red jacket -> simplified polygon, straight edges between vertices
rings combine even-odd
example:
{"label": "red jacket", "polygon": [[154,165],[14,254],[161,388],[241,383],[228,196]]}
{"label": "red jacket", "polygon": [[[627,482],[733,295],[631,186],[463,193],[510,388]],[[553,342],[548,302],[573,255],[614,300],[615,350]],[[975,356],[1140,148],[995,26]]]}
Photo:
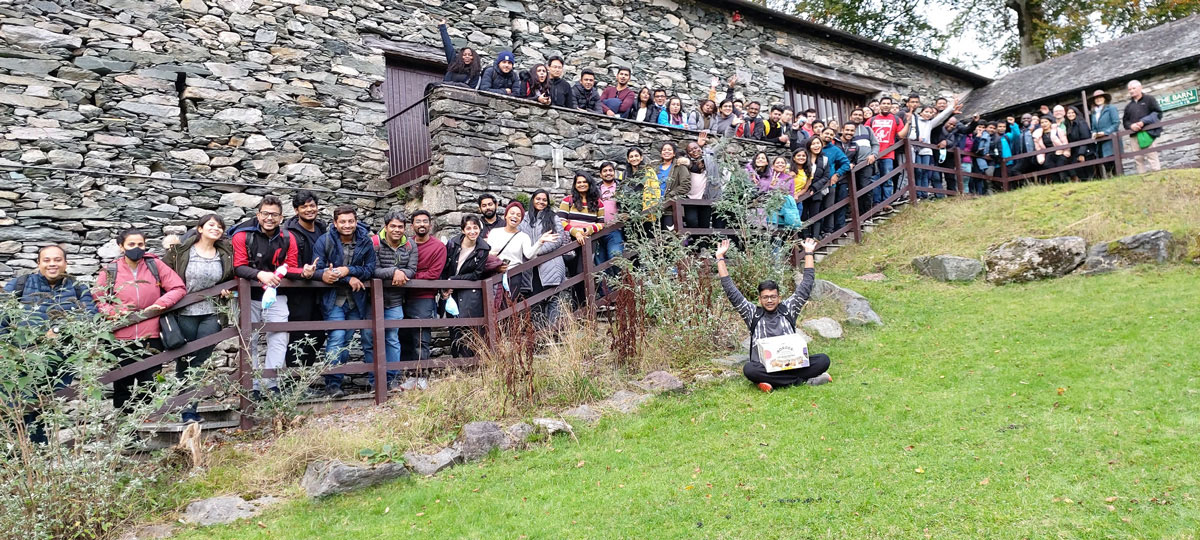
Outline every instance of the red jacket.
{"label": "red jacket", "polygon": [[[417,271],[412,279],[425,280],[439,280],[446,262],[446,245],[435,237],[430,236],[429,240],[419,244],[414,241],[417,249]],[[408,299],[434,298],[437,291],[433,289],[409,289],[408,294]]]}
{"label": "red jacket", "polygon": [[[110,278],[106,267],[100,270],[94,291],[98,293],[96,303],[100,312],[113,317],[120,317],[143,310],[153,305],[169,309],[186,295],[186,285],[176,272],[152,254],[148,253],[137,265],[135,281],[133,272],[125,262],[123,257],[117,260],[117,274],[112,289],[107,291]],[[119,329],[114,332],[116,338],[122,340],[131,340],[159,337],[159,320],[157,316]],[[156,264],[162,283],[155,283],[153,275],[146,265],[150,263]]]}

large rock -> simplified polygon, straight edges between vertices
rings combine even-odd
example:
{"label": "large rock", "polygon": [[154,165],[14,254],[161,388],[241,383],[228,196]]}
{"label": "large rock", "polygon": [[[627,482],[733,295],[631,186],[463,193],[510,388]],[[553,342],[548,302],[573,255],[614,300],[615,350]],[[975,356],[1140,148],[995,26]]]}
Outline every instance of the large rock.
{"label": "large rock", "polygon": [[[843,328],[836,320],[826,317],[806,320],[801,323],[801,327],[805,329],[811,330],[820,336],[827,339],[839,339],[843,337]],[[812,341],[806,337],[806,341]]]}
{"label": "large rock", "polygon": [[544,431],[551,436],[557,433],[564,433],[573,434],[573,430],[570,424],[561,420],[549,418],[537,418],[533,420],[533,424]]}
{"label": "large rock", "polygon": [[430,455],[420,454],[412,452],[408,452],[404,454],[404,460],[408,467],[412,469],[415,473],[426,476],[434,474],[446,468],[462,462],[463,460],[461,452],[456,448],[452,446]]}
{"label": "large rock", "polygon": [[566,410],[561,413],[562,417],[577,419],[586,423],[594,423],[599,421],[602,415],[598,410],[586,404]]}
{"label": "large rock", "polygon": [[1144,263],[1162,263],[1168,261],[1172,234],[1165,230],[1153,230],[1112,241],[1096,244],[1089,248],[1083,269],[1084,273],[1099,273]]}
{"label": "large rock", "polygon": [[267,497],[251,501],[247,501],[235,496],[220,496],[193,502],[188,505],[181,520],[185,523],[206,526],[231,523],[238,520],[257,516],[264,507],[279,502],[279,498]]}
{"label": "large rock", "polygon": [[335,494],[344,493],[368,487],[408,475],[410,470],[402,463],[388,463],[372,466],[357,466],[347,465],[338,460],[331,461],[315,461],[309,464],[301,483],[308,497],[317,498]]}
{"label": "large rock", "polygon": [[536,432],[536,428],[532,425],[523,422],[519,422],[511,425],[505,429],[506,438],[505,443],[500,447],[504,450],[510,450],[524,447],[530,436]]}
{"label": "large rock", "polygon": [[817,279],[814,285],[812,295],[813,299],[833,299],[842,305],[846,314],[846,322],[855,325],[883,325],[882,318],[872,309],[868,300],[857,292],[836,285],[826,280]]}
{"label": "large rock", "polygon": [[464,459],[473,460],[484,457],[494,448],[498,448],[505,444],[507,436],[498,423],[488,421],[483,422],[472,422],[465,425],[460,435],[459,442]]}
{"label": "large rock", "polygon": [[912,260],[912,266],[917,273],[945,282],[954,281],[971,281],[977,279],[984,269],[983,264],[979,260],[952,255],[919,256]]}
{"label": "large rock", "polygon": [[665,371],[660,370],[649,373],[637,386],[647,391],[655,394],[659,393],[681,391],[685,388],[682,381],[673,375]]}
{"label": "large rock", "polygon": [[651,394],[640,394],[624,390],[616,391],[613,396],[597,404],[602,408],[606,408],[615,410],[622,413],[630,413],[634,412],[644,403],[653,397]]}
{"label": "large rock", "polygon": [[987,281],[999,285],[1010,283],[1016,283],[1063,276],[1077,268],[1085,260],[1086,244],[1083,238],[1073,236],[1044,239],[1020,237],[990,248],[985,255],[985,263],[987,270]]}

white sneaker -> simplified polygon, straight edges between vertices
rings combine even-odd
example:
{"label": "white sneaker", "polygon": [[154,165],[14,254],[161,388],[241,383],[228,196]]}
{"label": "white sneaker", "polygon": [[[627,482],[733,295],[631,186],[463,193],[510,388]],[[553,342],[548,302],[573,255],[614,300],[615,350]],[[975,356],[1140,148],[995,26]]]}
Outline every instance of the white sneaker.
{"label": "white sneaker", "polygon": [[813,386],[817,386],[832,382],[833,380],[830,374],[827,372],[814,377],[807,380],[806,384]]}

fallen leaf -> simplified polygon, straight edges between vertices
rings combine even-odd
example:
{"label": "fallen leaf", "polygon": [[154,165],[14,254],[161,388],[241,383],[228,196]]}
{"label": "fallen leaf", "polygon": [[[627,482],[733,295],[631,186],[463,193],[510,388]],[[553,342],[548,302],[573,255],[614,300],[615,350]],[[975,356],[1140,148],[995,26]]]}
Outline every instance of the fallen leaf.
{"label": "fallen leaf", "polygon": [[1107,503],[1111,503],[1116,501],[1120,497],[1114,496],[1112,496],[1105,499],[1106,504]]}
{"label": "fallen leaf", "polygon": [[578,462],[575,467],[578,468],[579,468],[583,467],[586,463],[586,461],[582,460]]}
{"label": "fallen leaf", "polygon": [[923,468],[919,467],[913,470],[918,474],[922,474],[925,472]]}
{"label": "fallen leaf", "polygon": [[1114,511],[1115,511],[1115,506],[1111,505],[1106,505],[1106,509],[1111,512]]}
{"label": "fallen leaf", "polygon": [[386,514],[390,512],[390,507],[385,507],[385,509],[383,513]]}
{"label": "fallen leaf", "polygon": [[420,512],[416,514],[417,517],[424,516],[425,514],[425,512]]}
{"label": "fallen leaf", "polygon": [[683,489],[687,490],[691,490],[695,487],[692,485],[688,485]]}
{"label": "fallen leaf", "polygon": [[1063,396],[1067,388],[1059,387],[1058,387],[1057,390],[1057,394],[1061,396],[1062,394]]}
{"label": "fallen leaf", "polygon": [[990,482],[990,478],[985,477],[985,478],[980,481],[979,480],[979,485],[988,485]]}
{"label": "fallen leaf", "polygon": [[905,451],[910,451],[914,449],[914,447],[913,445],[910,445],[905,447],[904,448]]}

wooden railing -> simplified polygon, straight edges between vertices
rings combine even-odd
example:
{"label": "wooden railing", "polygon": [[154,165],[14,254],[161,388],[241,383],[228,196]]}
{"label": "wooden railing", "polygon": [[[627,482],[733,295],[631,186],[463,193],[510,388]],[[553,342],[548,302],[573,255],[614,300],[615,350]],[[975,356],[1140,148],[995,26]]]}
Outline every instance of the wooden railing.
{"label": "wooden railing", "polygon": [[[219,295],[226,290],[237,290],[238,324],[189,343],[179,349],[162,352],[129,365],[113,369],[102,376],[101,382],[112,382],[150,368],[159,367],[204,348],[237,337],[239,341],[237,377],[242,390],[240,404],[244,412],[252,410],[253,405],[248,399],[255,375],[246,344],[260,332],[323,331],[336,330],[373,330],[373,363],[352,362],[330,368],[325,374],[375,374],[375,403],[383,403],[388,397],[386,374],[389,370],[407,370],[476,365],[478,357],[425,359],[386,363],[385,330],[466,327],[480,331],[488,347],[494,346],[499,322],[582,284],[584,302],[579,311],[585,316],[594,317],[597,307],[608,301],[598,296],[597,278],[615,264],[613,259],[597,265],[594,261],[595,243],[622,229],[619,224],[610,224],[584,243],[570,242],[546,254],[508,269],[510,276],[536,270],[537,266],[574,251],[581,259],[581,271],[556,286],[500,307],[496,300],[501,291],[502,274],[477,281],[411,280],[403,289],[481,289],[484,310],[482,317],[385,320],[383,292],[394,287],[374,278],[367,283],[372,298],[369,318],[353,321],[306,321],[271,323],[251,323],[251,291],[260,284],[239,278],[187,295],[167,311],[174,311]],[[962,158],[984,158],[980,155],[953,148],[953,168],[913,163],[914,149],[937,147],[905,139],[879,151],[879,156],[894,152],[899,162],[893,170],[859,187],[858,177],[874,169],[866,162],[853,164],[843,182],[848,182],[848,196],[805,220],[804,227],[845,208],[847,224],[819,239],[818,249],[848,234],[861,243],[863,225],[905,196],[916,205],[920,193],[962,195],[965,179],[975,178],[1000,184],[1004,190],[1011,189],[1012,184],[1029,178],[1113,162],[1118,175],[1122,173],[1121,159],[1153,152],[1200,144],[1200,138],[1189,138],[1131,153],[1121,151],[1121,139],[1132,132],[1124,130],[1104,138],[1002,158],[997,176],[961,170]],[[1106,141],[1113,141],[1114,155],[1044,170],[1008,176],[1005,162]],[[685,227],[685,206],[713,206],[714,200],[676,199],[668,202],[665,211],[676,216],[676,231],[684,235],[738,235],[736,228]],[[907,176],[907,185],[866,209],[859,208],[858,198],[902,176]],[[956,189],[917,186],[914,176],[917,169],[955,177]],[[212,394],[213,387],[194,389],[170,400],[164,411]],[[281,287],[327,289],[333,286],[316,281],[285,281]],[[1200,113],[1169,120],[1153,127],[1200,120]],[[276,370],[262,370],[257,374],[268,378],[277,375]],[[800,253],[793,252],[793,264],[800,266]],[[59,390],[59,395],[72,396],[74,389]],[[249,427],[250,415],[243,415],[243,425]],[[800,206],[811,194],[796,201]]]}

